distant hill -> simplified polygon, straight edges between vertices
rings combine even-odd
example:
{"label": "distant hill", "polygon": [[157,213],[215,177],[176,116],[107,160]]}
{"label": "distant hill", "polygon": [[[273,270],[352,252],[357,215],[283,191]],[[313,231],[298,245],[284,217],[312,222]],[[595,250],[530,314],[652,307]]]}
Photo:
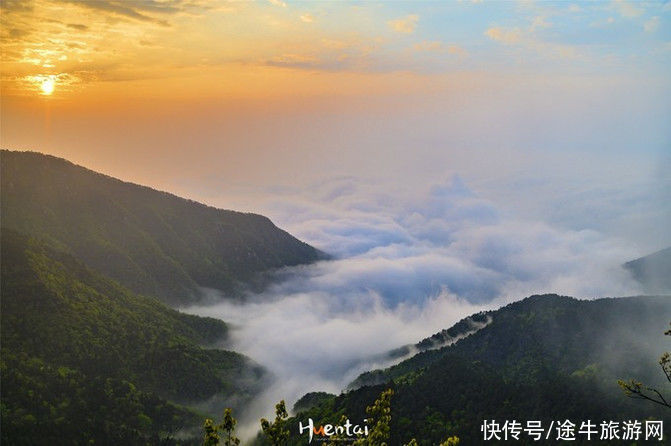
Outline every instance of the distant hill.
{"label": "distant hill", "polygon": [[[668,384],[657,362],[662,352],[671,348],[669,338],[663,335],[671,320],[671,297],[639,297],[583,301],[555,295],[531,296],[497,310],[479,314],[492,318],[488,325],[447,347],[424,351],[395,366],[363,375],[358,380],[369,384],[335,397],[324,397],[317,405],[299,413],[290,421],[291,445],[304,444],[305,438],[296,436],[298,422],[313,418],[315,424],[338,423],[342,414],[355,421],[365,418],[365,407],[374,401],[385,388],[394,388],[390,444],[404,444],[415,437],[421,446],[437,444],[451,435],[458,435],[464,444],[483,444],[480,425],[485,420],[541,420],[547,422],[568,419],[579,422],[585,420],[668,419],[668,410],[643,401],[626,398],[616,383],[618,378],[635,378],[664,389]],[[671,429],[665,425],[667,438]]]}
{"label": "distant hill", "polygon": [[113,281],[93,272],[72,256],[12,230],[3,229],[1,236],[2,265],[0,335],[2,339],[0,362],[2,396],[1,431],[3,444],[65,444],[89,444],[89,439],[104,444],[159,444],[160,439],[199,428],[203,416],[184,406],[225,395],[229,404],[239,408],[262,388],[265,371],[245,357],[233,352],[204,348],[220,341],[226,336],[227,328],[222,321],[183,314],[168,308],[156,299],[134,294]]}
{"label": "distant hill", "polygon": [[652,293],[671,294],[671,247],[670,247],[648,255],[625,263],[624,267],[632,273],[635,279],[641,283],[647,293]]}
{"label": "distant hill", "polygon": [[55,157],[33,152],[17,152],[3,150],[0,154],[2,227],[16,230],[27,235],[41,238],[76,257],[89,267],[117,281],[133,291],[154,296],[172,305],[187,304],[198,300],[201,295],[198,287],[209,287],[233,293],[243,284],[253,282],[262,273],[281,267],[309,263],[326,257],[323,253],[278,228],[267,218],[260,215],[221,210],[149,188],[121,181],[92,171]]}

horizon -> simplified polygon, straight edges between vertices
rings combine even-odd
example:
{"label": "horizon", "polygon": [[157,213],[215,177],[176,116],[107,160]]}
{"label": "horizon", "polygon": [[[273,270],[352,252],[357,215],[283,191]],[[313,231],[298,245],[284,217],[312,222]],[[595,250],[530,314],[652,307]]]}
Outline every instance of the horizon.
{"label": "horizon", "polygon": [[671,244],[671,232],[665,223],[671,218],[670,133],[665,117],[671,114],[671,2],[589,2],[411,3],[258,1],[254,2],[58,2],[3,2],[2,147],[15,150],[31,150],[56,155],[111,176],[165,190],[214,206],[261,213],[292,229],[284,214],[267,203],[295,188],[310,200],[324,200],[312,192],[325,182],[350,178],[423,198],[432,187],[458,176],[477,195],[494,203],[502,212],[531,221],[542,221],[568,231],[593,230],[630,245],[639,255]]}
{"label": "horizon", "polygon": [[[180,199],[192,201],[205,206],[212,207],[219,210],[237,212],[248,213],[266,216],[253,211],[242,211],[231,208],[219,207],[187,196],[181,195],[175,192],[165,189],[161,189],[153,186],[114,176],[110,174],[98,171],[84,165],[76,163],[60,156],[41,152],[36,150],[8,149],[2,148],[1,151],[5,151],[21,153],[26,153],[46,156],[51,157],[59,161],[63,161],[76,167],[84,169],[94,173],[103,175],[111,179],[121,181],[127,184],[150,189],[157,192],[166,193]],[[666,246],[647,253],[641,254],[642,258],[671,248],[671,246]],[[277,225],[281,229],[285,229],[278,225],[271,219],[272,223]],[[324,253],[331,255],[330,251]],[[637,259],[632,258],[628,261]]]}

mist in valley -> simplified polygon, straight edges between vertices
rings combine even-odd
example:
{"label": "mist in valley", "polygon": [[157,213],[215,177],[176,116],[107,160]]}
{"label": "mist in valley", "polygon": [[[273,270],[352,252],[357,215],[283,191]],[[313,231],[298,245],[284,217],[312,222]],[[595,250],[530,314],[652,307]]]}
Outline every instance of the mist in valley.
{"label": "mist in valley", "polygon": [[635,244],[591,230],[564,230],[542,221],[520,220],[472,192],[462,179],[455,176],[443,183],[427,187],[423,195],[401,200],[379,188],[346,177],[324,183],[313,197],[286,194],[274,198],[275,214],[293,234],[333,255],[332,260],[276,271],[276,279],[261,293],[250,293],[242,300],[218,299],[211,295],[206,304],[184,309],[190,313],[223,319],[231,328],[226,347],[245,354],[270,371],[270,385],[241,415],[240,433],[246,437],[256,433],[260,416],[272,417],[274,404],[284,398],[289,409],[305,392],[324,391],[338,394],[363,371],[386,367],[400,361],[384,354],[399,347],[411,345],[478,311],[494,309],[533,294],[555,293],[582,298],[635,295],[642,289],[621,263],[638,255]]}

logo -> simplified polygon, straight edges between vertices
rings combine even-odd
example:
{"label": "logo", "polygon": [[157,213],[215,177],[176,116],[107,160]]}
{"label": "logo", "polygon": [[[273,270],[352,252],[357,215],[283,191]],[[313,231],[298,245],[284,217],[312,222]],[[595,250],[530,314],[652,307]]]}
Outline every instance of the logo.
{"label": "logo", "polygon": [[343,425],[338,425],[326,424],[315,427],[313,420],[310,418],[305,426],[302,421],[299,424],[299,434],[303,434],[306,429],[309,433],[309,443],[311,443],[315,434],[323,438],[318,439],[322,441],[334,435],[338,435],[343,436],[342,440],[354,440],[362,436],[368,436],[369,428],[365,423],[366,419],[363,420],[365,424],[361,425],[353,425],[348,418]]}

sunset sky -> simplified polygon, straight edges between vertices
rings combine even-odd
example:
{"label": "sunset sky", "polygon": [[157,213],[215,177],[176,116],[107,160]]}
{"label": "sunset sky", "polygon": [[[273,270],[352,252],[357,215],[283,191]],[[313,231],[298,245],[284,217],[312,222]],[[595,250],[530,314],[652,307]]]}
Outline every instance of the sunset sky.
{"label": "sunset sky", "polygon": [[629,239],[642,251],[671,242],[671,234],[663,227],[671,214],[668,196],[671,135],[671,2],[477,2],[333,2],[160,0],[2,1],[2,148],[50,153],[116,177],[156,187],[223,207],[269,213],[281,223],[284,215],[267,202],[269,196],[297,187],[307,194],[332,178],[348,178],[388,185],[387,190],[411,194],[458,174],[475,192],[519,216],[548,219],[572,229],[591,228]]}

